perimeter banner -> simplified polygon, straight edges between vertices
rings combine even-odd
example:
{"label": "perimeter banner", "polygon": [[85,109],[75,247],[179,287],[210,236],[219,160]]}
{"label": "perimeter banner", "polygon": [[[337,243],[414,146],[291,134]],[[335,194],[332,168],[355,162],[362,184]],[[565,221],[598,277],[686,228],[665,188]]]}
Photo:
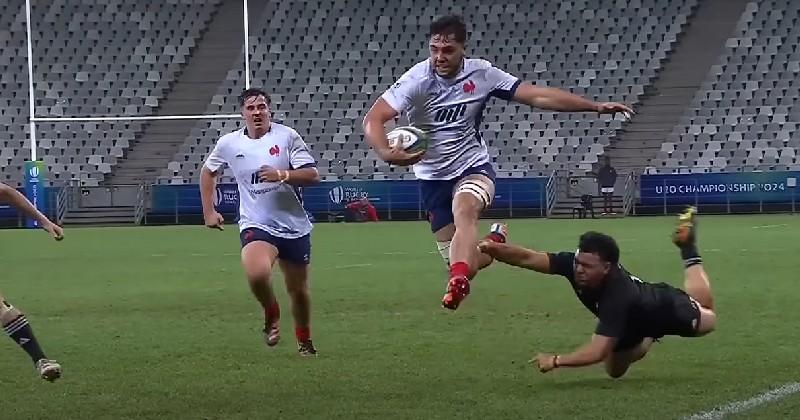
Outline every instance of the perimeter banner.
{"label": "perimeter banner", "polygon": [[[45,182],[46,176],[46,167],[43,161],[24,161],[25,194],[29,201],[41,212],[46,215],[47,213],[47,199]],[[38,228],[40,227],[37,221],[27,218],[26,223],[26,227],[31,228]]]}
{"label": "perimeter banner", "polygon": [[[366,198],[379,210],[422,210],[420,183],[416,180],[393,180],[389,181],[342,181],[324,182],[313,186],[298,188],[305,209],[311,212],[342,211],[348,203]],[[536,209],[544,207],[546,202],[545,193],[547,178],[497,178],[493,209],[515,208]],[[186,185],[153,185],[153,199],[152,214],[201,214],[202,210],[198,184]],[[223,213],[236,213],[238,209],[238,187],[234,184],[219,184],[215,193],[215,203],[217,210]]]}
{"label": "perimeter banner", "polygon": [[642,175],[640,185],[640,197],[642,205],[704,204],[745,203],[787,203],[792,201],[796,193],[797,180],[800,176],[799,171],[777,171],[775,172],[752,172],[687,174]]}

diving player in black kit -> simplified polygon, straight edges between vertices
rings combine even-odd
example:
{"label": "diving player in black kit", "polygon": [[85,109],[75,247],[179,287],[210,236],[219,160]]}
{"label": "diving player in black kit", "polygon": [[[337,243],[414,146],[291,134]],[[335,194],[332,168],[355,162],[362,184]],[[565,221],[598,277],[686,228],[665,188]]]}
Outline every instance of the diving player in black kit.
{"label": "diving player in black kit", "polygon": [[578,367],[604,362],[607,374],[614,378],[622,377],[632,363],[645,356],[654,340],[669,335],[688,337],[704,336],[714,330],[716,323],[711,287],[696,246],[697,218],[695,208],[689,208],[680,215],[679,223],[672,236],[673,242],[679,247],[685,267],[684,290],[662,283],[646,283],[626,271],[619,263],[619,248],[612,237],[596,232],[588,232],[581,235],[577,252],[545,253],[508,244],[485,241],[479,244],[481,251],[504,263],[548,274],[561,275],[568,279],[579,299],[599,320],[591,341],[574,352],[567,354],[538,354],[535,360],[542,373],[561,367]]}

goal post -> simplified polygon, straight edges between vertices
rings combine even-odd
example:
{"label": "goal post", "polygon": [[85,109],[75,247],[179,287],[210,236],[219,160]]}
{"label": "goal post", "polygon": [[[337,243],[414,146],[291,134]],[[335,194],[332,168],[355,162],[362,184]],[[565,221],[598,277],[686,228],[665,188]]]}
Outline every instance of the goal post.
{"label": "goal post", "polygon": [[[136,122],[144,122],[164,120],[227,120],[240,118],[239,114],[223,114],[167,115],[68,115],[43,113],[37,105],[37,100],[43,100],[37,97],[37,84],[47,82],[48,71],[47,66],[40,63],[39,68],[43,68],[37,78],[37,56],[35,46],[39,45],[33,38],[37,22],[33,7],[49,8],[50,5],[45,4],[33,6],[31,0],[25,0],[25,24],[26,36],[28,89],[28,136],[27,143],[30,159],[23,159],[24,174],[22,178],[26,195],[40,211],[47,211],[46,195],[44,190],[47,176],[47,165],[43,158],[40,148],[43,140],[40,123],[69,123]],[[244,86],[248,89],[251,85],[250,62],[249,17],[248,0],[242,0],[242,22],[244,35],[242,41],[242,52],[244,71]],[[28,227],[36,227],[32,221],[27,222]],[[20,151],[25,149],[24,144]]]}

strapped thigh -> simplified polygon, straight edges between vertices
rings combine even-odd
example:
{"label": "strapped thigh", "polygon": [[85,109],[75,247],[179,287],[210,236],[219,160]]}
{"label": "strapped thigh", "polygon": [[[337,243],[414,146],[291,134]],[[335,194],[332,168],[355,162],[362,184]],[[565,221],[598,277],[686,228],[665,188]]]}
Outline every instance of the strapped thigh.
{"label": "strapped thigh", "polygon": [[469,174],[457,183],[454,189],[454,196],[461,193],[465,193],[475,196],[482,204],[482,208],[485,209],[491,205],[495,191],[495,186],[493,180],[486,176],[481,174]]}

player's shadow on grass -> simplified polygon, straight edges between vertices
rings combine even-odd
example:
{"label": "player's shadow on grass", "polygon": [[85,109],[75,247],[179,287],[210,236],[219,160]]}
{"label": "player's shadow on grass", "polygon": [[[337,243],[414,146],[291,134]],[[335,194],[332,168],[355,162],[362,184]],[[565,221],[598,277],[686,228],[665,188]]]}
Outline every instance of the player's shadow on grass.
{"label": "player's shadow on grass", "polygon": [[684,384],[692,378],[684,376],[670,375],[633,375],[615,379],[605,376],[601,376],[589,378],[561,378],[545,385],[550,389],[575,390],[587,389],[586,390],[627,388],[632,387],[639,389],[651,387],[654,389],[661,389],[665,386]]}

